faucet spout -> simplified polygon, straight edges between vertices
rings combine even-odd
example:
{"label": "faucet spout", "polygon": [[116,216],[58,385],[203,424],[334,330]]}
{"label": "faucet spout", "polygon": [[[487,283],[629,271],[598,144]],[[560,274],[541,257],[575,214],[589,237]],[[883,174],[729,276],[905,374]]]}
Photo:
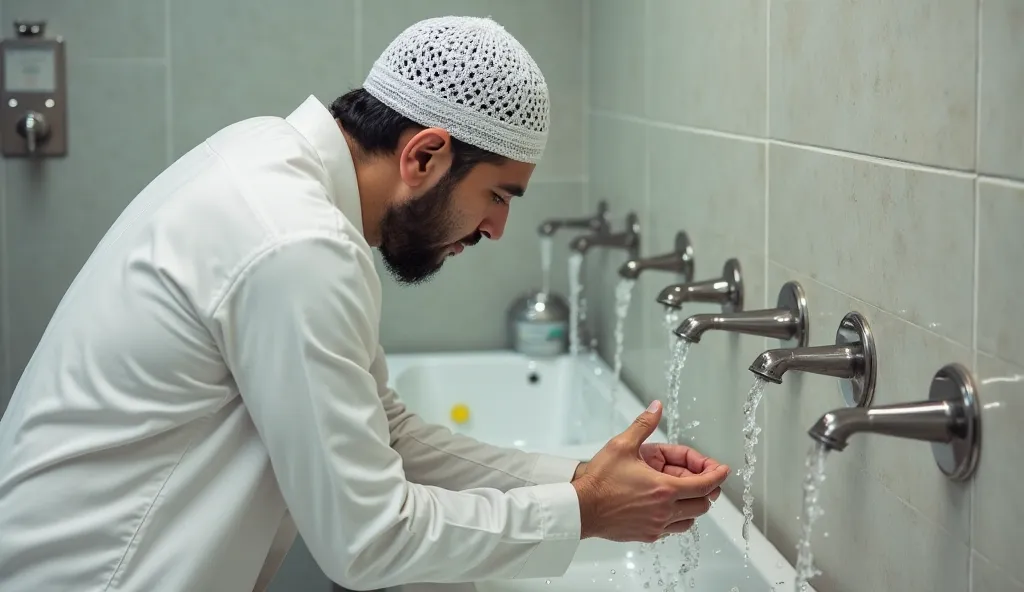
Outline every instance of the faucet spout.
{"label": "faucet spout", "polygon": [[845,449],[851,436],[858,433],[873,433],[923,441],[948,443],[953,439],[955,431],[960,428],[956,410],[949,401],[923,401],[921,402],[862,408],[842,408],[825,413],[809,431],[810,436],[832,449],[840,451]]}
{"label": "faucet spout", "polygon": [[864,354],[862,346],[838,346],[831,345],[810,347],[768,350],[759,355],[750,368],[753,373],[771,382],[781,385],[783,376],[791,370],[847,379],[855,377],[863,365]]}
{"label": "faucet spout", "polygon": [[825,413],[809,430],[809,435],[827,448],[836,451],[844,450],[852,436],[859,433],[870,433],[931,443],[934,457],[942,472],[951,479],[961,481],[970,477],[976,469],[980,453],[980,408],[975,384],[969,372],[960,364],[947,364],[934,375],[927,400],[923,401],[862,408],[842,408]]}
{"label": "faucet spout", "polygon": [[637,279],[644,270],[655,270],[681,274],[689,281],[693,279],[694,267],[693,249],[686,232],[679,232],[676,236],[674,249],[670,252],[645,258],[631,259],[625,262],[619,269],[619,275],[624,279]]}
{"label": "faucet spout", "polygon": [[677,337],[696,344],[707,331],[716,330],[787,340],[797,340],[800,347],[807,344],[807,314],[806,301],[801,286],[795,282],[787,282],[780,291],[777,308],[724,314],[698,314],[685,319],[673,332]]}
{"label": "faucet spout", "polygon": [[725,264],[721,278],[716,279],[670,285],[662,290],[657,297],[657,302],[665,306],[675,309],[681,309],[684,303],[689,302],[716,303],[722,305],[724,312],[737,312],[742,310],[743,300],[743,287],[739,262],[735,259],[728,259]]}
{"label": "faucet spout", "polygon": [[575,253],[584,254],[593,247],[616,248],[626,250],[632,260],[638,258],[640,237],[639,220],[635,213],[630,213],[626,219],[626,230],[616,233],[600,233],[578,236],[570,243],[570,247]]}
{"label": "faucet spout", "polygon": [[590,217],[574,218],[558,218],[546,220],[539,225],[538,232],[541,236],[549,237],[555,234],[559,230],[564,228],[581,229],[588,229],[597,234],[607,234],[609,230],[609,224],[607,218],[608,207],[606,201],[603,200],[598,203],[598,210],[596,214]]}
{"label": "faucet spout", "polygon": [[767,350],[759,355],[749,367],[750,371],[760,378],[780,385],[786,373],[792,371],[822,375],[841,379],[840,388],[848,406],[867,407],[872,400],[875,386],[877,362],[873,336],[866,319],[859,312],[850,312],[843,319],[837,331],[834,345]]}

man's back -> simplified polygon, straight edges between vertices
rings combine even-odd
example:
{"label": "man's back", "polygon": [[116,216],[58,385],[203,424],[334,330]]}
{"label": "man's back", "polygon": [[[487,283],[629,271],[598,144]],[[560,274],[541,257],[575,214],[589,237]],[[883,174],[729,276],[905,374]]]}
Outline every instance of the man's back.
{"label": "man's back", "polygon": [[[332,181],[315,148],[293,122],[277,118],[259,118],[232,125],[186,155],[150,184],[128,207],[108,231],[63,298],[18,385],[0,429],[0,590],[251,590],[266,559],[280,560],[281,549],[270,550],[279,529],[285,551],[294,534],[266,452],[241,399],[222,352],[223,328],[210,327],[213,313],[241,271],[267,244],[286,236],[328,231],[363,241],[328,197]],[[314,105],[303,105],[306,126]]]}

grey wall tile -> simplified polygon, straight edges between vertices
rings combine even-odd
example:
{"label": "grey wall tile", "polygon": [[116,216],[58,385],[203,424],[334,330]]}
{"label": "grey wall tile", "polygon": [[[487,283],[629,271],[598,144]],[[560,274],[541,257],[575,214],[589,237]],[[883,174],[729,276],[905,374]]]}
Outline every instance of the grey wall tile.
{"label": "grey wall tile", "polygon": [[646,2],[623,2],[619,0],[590,0],[590,25],[589,60],[590,76],[589,103],[593,109],[611,111],[636,116],[643,116],[645,112],[645,49],[646,31],[645,10]]}
{"label": "grey wall tile", "polygon": [[3,414],[13,388],[9,365],[9,322],[8,317],[7,294],[10,284],[7,266],[9,243],[7,238],[6,225],[7,216],[6,209],[6,164],[0,161],[0,418]]}
{"label": "grey wall tile", "polygon": [[[529,288],[541,288],[541,261],[537,226],[548,217],[580,216],[583,188],[581,183],[531,183],[527,195],[513,200],[505,234],[499,242],[484,241],[447,262],[444,269],[428,283],[416,286],[406,286],[393,282],[382,265],[378,265],[384,289],[381,328],[381,342],[389,353],[420,351],[457,351],[505,348],[507,343],[507,312],[514,299]],[[567,296],[567,274],[558,272],[565,269],[567,252],[564,242],[556,241],[553,256],[552,288]]]}
{"label": "grey wall tile", "polygon": [[647,85],[648,116],[655,120],[763,137],[765,131],[767,66],[765,57],[767,1],[761,0],[722,0],[715,2],[664,0],[650,0],[648,15]]}
{"label": "grey wall tile", "polygon": [[1013,579],[1003,571],[992,564],[975,551],[972,555],[972,592],[1024,592],[1024,583]]}
{"label": "grey wall tile", "polygon": [[927,172],[813,151],[774,145],[770,152],[769,258],[930,330],[970,346],[972,339],[973,236],[974,232],[973,183],[970,178]]}
{"label": "grey wall tile", "polygon": [[981,72],[979,110],[980,140],[978,169],[987,173],[1024,179],[1024,112],[1021,108],[1021,99],[1024,95],[1024,70],[1021,66],[1021,57],[1024,53],[1024,4],[1018,0],[984,0],[981,4],[982,21],[981,56]]}
{"label": "grey wall tile", "polygon": [[[771,264],[770,277],[773,286],[792,280],[800,282],[806,294],[810,316],[811,343],[817,345],[834,344],[836,331],[847,312],[858,311],[867,319],[876,341],[878,369],[873,406],[927,400],[929,386],[935,372],[948,363],[957,362],[970,367],[973,358],[971,350],[834,290],[808,277]],[[957,540],[967,544],[969,539],[970,503],[969,486],[953,483],[943,476],[936,466],[930,445],[915,441],[868,435],[857,435],[841,455],[848,458],[848,465],[868,476]],[[792,455],[782,452],[805,446],[808,441],[806,432],[824,412],[844,406],[837,379],[808,374],[789,373],[780,386],[769,385],[765,395],[770,401],[769,425],[766,431],[770,450],[767,472],[782,470],[781,464],[794,463]],[[830,542],[840,546],[848,544],[844,538]]]}
{"label": "grey wall tile", "polygon": [[74,61],[83,58],[164,58],[166,54],[166,0],[91,0],[87,2],[60,0],[5,0],[0,11],[4,27],[3,36],[13,35],[13,22],[17,20],[47,20],[47,35],[64,37],[68,59]]}
{"label": "grey wall tile", "polygon": [[[257,11],[246,0],[174,0],[171,4],[172,134],[174,156],[180,156],[223,127],[249,117],[267,115],[286,116],[312,93],[327,105],[355,85],[352,0],[303,0],[299,3],[263,3]],[[301,31],[301,34],[285,35],[287,31]]]}
{"label": "grey wall tile", "polygon": [[[640,219],[641,235],[641,257],[654,252],[658,245],[654,242],[648,214],[647,189],[646,125],[605,115],[592,114],[590,118],[589,158],[591,163],[590,188],[590,211],[595,211],[599,200],[604,200],[608,205],[612,232],[621,232],[625,226],[625,218],[629,212],[635,212]],[[597,248],[587,252],[585,266],[585,294],[589,309],[597,311],[588,324],[594,330],[602,352],[608,360],[613,360],[615,319],[613,315],[615,288],[619,278],[617,271],[628,258],[624,252]],[[643,341],[642,324],[630,320],[626,325],[626,344],[624,354],[627,367],[634,367]],[[643,276],[634,290],[629,319],[641,313],[641,295],[648,279]],[[630,372],[623,372],[629,378]]]}
{"label": "grey wall tile", "polygon": [[1019,226],[1024,219],[1024,185],[1013,187],[995,184],[981,180],[979,189],[978,320],[977,338],[979,350],[1024,365],[1024,323],[1016,309],[1016,298],[1009,297],[1024,292],[1024,279],[1018,271],[1020,263],[1024,258],[1024,237]]}
{"label": "grey wall tile", "polygon": [[1017,581],[1024,582],[1024,565],[1020,560],[1020,551],[1024,546],[1024,529],[1018,528],[1024,521],[1024,510],[1018,501],[1024,496],[1024,476],[1014,467],[1019,467],[1019,455],[1024,446],[1024,433],[1020,428],[1024,418],[1024,366],[1012,365],[983,354],[979,354],[977,376],[982,406],[982,450],[975,485],[974,544],[976,550]]}
{"label": "grey wall tile", "polygon": [[12,377],[19,377],[60,299],[103,234],[128,203],[164,168],[166,162],[165,71],[162,64],[94,60],[77,64],[69,73],[68,154],[66,158],[46,160],[40,169],[21,159],[7,162],[7,215],[5,222],[9,245],[17,245],[8,252],[9,280],[16,290],[10,290]]}
{"label": "grey wall tile", "polygon": [[412,0],[375,0],[363,4],[363,25],[361,52],[363,68],[360,72],[360,81],[389,42],[407,27],[422,19],[454,14],[468,16],[490,16],[512,34],[529,52],[543,72],[549,88],[551,104],[551,128],[545,154],[535,173],[535,179],[581,179],[584,173],[582,156],[585,94],[583,68],[583,0],[551,2],[544,0],[526,0],[511,2],[496,0],[442,0],[427,2]]}
{"label": "grey wall tile", "polygon": [[950,0],[939,4],[928,0],[906,0],[895,3],[883,0],[820,2],[812,0],[773,2],[771,15],[770,112],[772,137],[874,155],[964,169],[974,168],[977,0]]}

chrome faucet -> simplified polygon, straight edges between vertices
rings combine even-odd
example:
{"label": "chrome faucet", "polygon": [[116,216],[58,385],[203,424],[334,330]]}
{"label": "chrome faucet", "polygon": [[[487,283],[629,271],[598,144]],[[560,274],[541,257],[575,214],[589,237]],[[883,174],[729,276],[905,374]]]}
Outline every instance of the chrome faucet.
{"label": "chrome faucet", "polygon": [[787,282],[781,289],[778,297],[777,308],[761,310],[736,312],[723,314],[696,314],[684,320],[673,332],[678,337],[692,343],[699,342],[703,334],[710,330],[716,330],[795,341],[798,347],[806,346],[808,338],[808,317],[806,300],[802,287],[796,282]]}
{"label": "chrome faucet", "polygon": [[743,297],[743,288],[739,261],[735,259],[730,259],[725,262],[721,278],[696,282],[692,282],[692,278],[688,278],[686,283],[674,284],[663,289],[657,298],[657,302],[665,306],[675,309],[680,309],[685,302],[697,302],[722,304],[723,312],[733,312],[742,311]]}
{"label": "chrome faucet", "polygon": [[850,312],[843,319],[837,331],[834,345],[767,350],[758,356],[749,369],[760,378],[780,385],[784,375],[790,370],[845,379],[841,384],[842,393],[849,406],[865,407],[871,403],[875,387],[877,364],[873,335],[865,318],[859,312]]}
{"label": "chrome faucet", "polygon": [[934,375],[927,401],[860,408],[842,408],[825,413],[809,431],[809,435],[830,450],[841,451],[845,449],[851,436],[858,433],[875,433],[901,438],[931,442],[934,457],[942,472],[948,477],[957,481],[965,480],[972,475],[977,465],[980,452],[980,410],[975,383],[967,369],[958,364],[950,364],[943,367]]}
{"label": "chrome faucet", "polygon": [[624,249],[628,252],[630,259],[637,259],[639,254],[640,232],[638,216],[631,211],[626,218],[626,227],[622,232],[614,233],[605,232],[578,236],[570,244],[571,249],[578,253],[583,254],[593,247],[600,247]]}
{"label": "chrome faucet", "polygon": [[552,219],[546,220],[539,225],[538,232],[541,236],[552,236],[560,229],[564,228],[583,229],[588,229],[597,234],[605,234],[609,233],[608,208],[606,201],[602,200],[598,202],[598,210],[595,216],[579,218]]}
{"label": "chrome faucet", "polygon": [[693,250],[688,235],[681,231],[676,234],[674,250],[664,254],[626,261],[619,269],[619,276],[625,279],[637,279],[644,270],[659,270],[683,275],[687,281],[692,281],[694,270],[694,263]]}

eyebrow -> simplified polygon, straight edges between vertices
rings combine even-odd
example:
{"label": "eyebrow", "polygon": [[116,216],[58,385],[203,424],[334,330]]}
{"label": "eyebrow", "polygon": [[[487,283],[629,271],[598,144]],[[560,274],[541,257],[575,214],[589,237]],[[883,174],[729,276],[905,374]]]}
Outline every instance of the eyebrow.
{"label": "eyebrow", "polygon": [[524,196],[525,190],[522,186],[514,184],[500,184],[499,188],[514,196]]}

